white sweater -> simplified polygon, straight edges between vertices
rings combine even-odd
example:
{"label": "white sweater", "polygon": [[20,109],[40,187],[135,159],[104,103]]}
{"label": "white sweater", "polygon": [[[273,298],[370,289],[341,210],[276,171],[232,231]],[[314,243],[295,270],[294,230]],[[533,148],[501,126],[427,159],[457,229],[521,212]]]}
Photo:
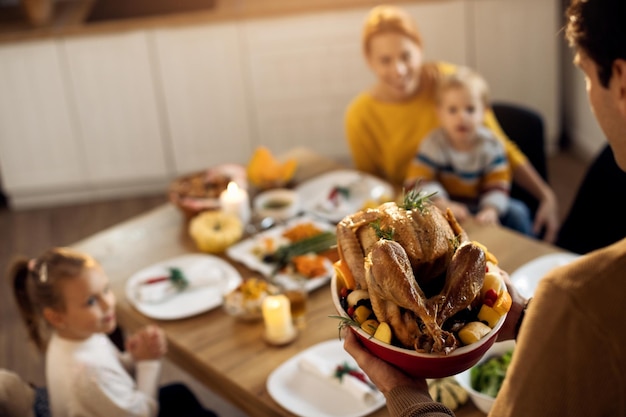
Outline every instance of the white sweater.
{"label": "white sweater", "polygon": [[[134,364],[130,355],[121,353],[104,334],[96,334],[84,341],[75,341],[64,339],[54,334],[47,349],[46,358],[46,376],[52,417],[109,417],[113,416],[152,417],[156,416],[158,411],[158,403],[156,398],[158,381],[161,363],[157,361],[141,361]],[[135,379],[131,376],[134,370]]]}

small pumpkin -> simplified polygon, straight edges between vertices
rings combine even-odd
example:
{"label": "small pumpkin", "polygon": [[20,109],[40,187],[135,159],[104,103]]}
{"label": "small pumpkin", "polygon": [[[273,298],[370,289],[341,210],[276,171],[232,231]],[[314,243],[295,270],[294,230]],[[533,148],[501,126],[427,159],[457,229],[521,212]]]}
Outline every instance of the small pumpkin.
{"label": "small pumpkin", "polygon": [[454,411],[459,407],[467,402],[468,398],[468,394],[466,390],[458,384],[458,382],[452,377],[447,377],[445,378],[428,380],[429,393],[434,401],[441,403],[445,406]]}
{"label": "small pumpkin", "polygon": [[211,253],[220,253],[243,237],[243,223],[235,214],[219,210],[202,212],[191,220],[188,231],[200,251]]}
{"label": "small pumpkin", "polygon": [[288,183],[294,176],[297,165],[296,161],[292,159],[282,162],[276,159],[271,153],[268,148],[262,146],[257,148],[249,162],[247,168],[247,173],[249,181],[254,185],[260,189],[265,189],[281,187]]}

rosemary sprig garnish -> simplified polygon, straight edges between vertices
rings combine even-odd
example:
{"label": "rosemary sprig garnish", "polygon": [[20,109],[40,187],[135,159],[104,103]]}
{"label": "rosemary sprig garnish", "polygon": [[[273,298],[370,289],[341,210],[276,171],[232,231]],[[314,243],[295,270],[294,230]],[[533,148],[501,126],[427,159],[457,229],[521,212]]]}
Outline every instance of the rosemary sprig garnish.
{"label": "rosemary sprig garnish", "polygon": [[427,212],[427,204],[432,196],[436,194],[435,192],[428,194],[421,192],[417,186],[407,192],[403,188],[403,202],[402,207],[406,210],[412,210],[416,209],[423,214]]}
{"label": "rosemary sprig garnish", "polygon": [[341,320],[340,321],[338,325],[338,335],[340,341],[341,339],[341,332],[344,328],[352,326],[359,328],[360,324],[356,321],[348,317],[335,315],[332,315],[327,317],[337,319]]}
{"label": "rosemary sprig garnish", "polygon": [[377,219],[377,220],[369,224],[374,229],[376,234],[379,239],[392,240],[395,232],[396,231],[392,228],[383,229],[380,223],[380,219]]}

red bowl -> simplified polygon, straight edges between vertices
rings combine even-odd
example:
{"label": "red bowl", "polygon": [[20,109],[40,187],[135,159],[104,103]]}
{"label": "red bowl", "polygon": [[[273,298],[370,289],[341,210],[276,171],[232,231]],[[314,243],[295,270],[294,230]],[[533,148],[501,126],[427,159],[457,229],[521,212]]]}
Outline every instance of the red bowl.
{"label": "red bowl", "polygon": [[[458,348],[448,355],[420,353],[414,350],[406,349],[388,344],[378,340],[360,328],[353,326],[349,327],[357,336],[365,347],[374,355],[413,376],[427,378],[442,378],[455,375],[468,369],[477,363],[494,343],[506,317],[506,313],[500,319],[492,330],[478,342]],[[350,318],[341,305],[339,296],[342,284],[333,273],[331,281],[331,294],[334,305],[340,316]]]}

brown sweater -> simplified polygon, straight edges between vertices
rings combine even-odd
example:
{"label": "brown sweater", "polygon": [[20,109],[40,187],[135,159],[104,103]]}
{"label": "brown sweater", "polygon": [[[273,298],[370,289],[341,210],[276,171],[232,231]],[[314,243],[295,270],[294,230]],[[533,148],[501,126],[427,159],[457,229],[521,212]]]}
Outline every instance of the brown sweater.
{"label": "brown sweater", "polygon": [[[601,416],[613,417],[626,416],[626,239],[611,246],[591,253],[570,264],[552,271],[540,281],[521,327],[509,372],[492,410],[489,415],[496,417],[513,416],[517,417],[560,416],[576,417]],[[433,403],[409,387],[398,387],[387,394],[388,408],[392,416],[445,416],[453,414],[444,407]]]}

